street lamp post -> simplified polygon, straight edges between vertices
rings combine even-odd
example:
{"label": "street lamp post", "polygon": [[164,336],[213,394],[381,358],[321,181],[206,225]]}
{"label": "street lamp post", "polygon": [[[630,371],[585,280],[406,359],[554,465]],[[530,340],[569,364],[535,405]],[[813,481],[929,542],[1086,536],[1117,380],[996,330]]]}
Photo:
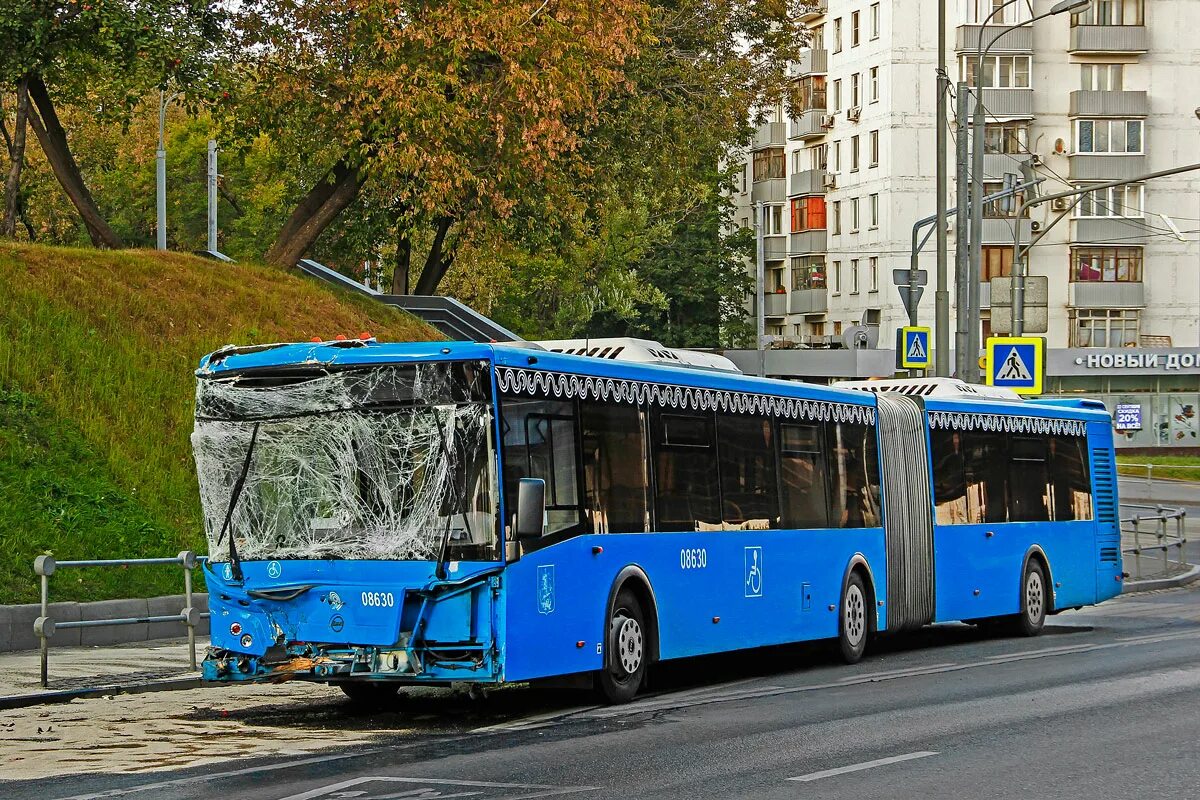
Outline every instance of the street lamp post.
{"label": "street lamp post", "polygon": [[167,250],[166,207],[166,170],[165,125],[166,109],[170,102],[176,97],[177,93],[168,94],[164,91],[160,91],[159,121],[158,136],[158,146],[156,152],[156,174],[157,250]]}
{"label": "street lamp post", "polygon": [[[968,322],[965,339],[968,354],[962,362],[966,365],[966,374],[961,376],[966,382],[977,383],[980,377],[976,356],[980,348],[980,334],[977,321],[979,317],[983,211],[983,155],[985,136],[986,109],[983,104],[984,61],[991,48],[1003,37],[1014,30],[1051,16],[1078,12],[1091,5],[1092,0],[1060,0],[1046,12],[1004,28],[984,47],[983,42],[988,22],[998,13],[1019,0],[1008,0],[992,10],[981,24],[977,44],[976,62],[975,99],[972,127],[969,269],[967,274]],[[1014,236],[1019,242],[1021,230],[1020,217],[1015,221]]]}

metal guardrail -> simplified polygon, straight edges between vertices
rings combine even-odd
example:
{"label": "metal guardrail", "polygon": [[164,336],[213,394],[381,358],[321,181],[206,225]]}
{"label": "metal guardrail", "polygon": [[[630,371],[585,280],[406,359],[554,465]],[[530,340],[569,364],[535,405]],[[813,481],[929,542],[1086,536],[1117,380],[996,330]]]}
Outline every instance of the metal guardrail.
{"label": "metal guardrail", "polygon": [[[192,604],[192,572],[200,562],[194,551],[182,551],[175,557],[163,558],[57,561],[50,555],[37,556],[33,565],[34,573],[40,577],[40,615],[34,622],[34,632],[40,641],[40,675],[42,688],[48,687],[48,664],[49,642],[57,629],[87,628],[137,624],[180,622],[187,626],[190,668],[197,670],[195,629],[204,615]],[[174,564],[183,568],[185,604],[180,614],[125,618],[55,622],[49,615],[49,578],[60,568],[115,567]]]}
{"label": "metal guardrail", "polygon": [[1117,467],[1118,476],[1126,478],[1140,478],[1140,475],[1131,474],[1130,470],[1144,470],[1147,489],[1152,490],[1154,481],[1154,471],[1157,467],[1160,471],[1167,470],[1191,470],[1196,480],[1200,481],[1200,465],[1143,464],[1137,463],[1126,463],[1118,462]]}
{"label": "metal guardrail", "polygon": [[[1122,535],[1131,534],[1133,538],[1133,548],[1123,548],[1123,553],[1134,556],[1134,579],[1141,579],[1144,553],[1159,551],[1162,555],[1161,568],[1164,573],[1170,569],[1169,550],[1177,548],[1176,563],[1179,567],[1185,566],[1186,530],[1186,509],[1159,505],[1121,504],[1122,513],[1127,509],[1134,511],[1133,515],[1121,519]],[[1143,546],[1143,537],[1149,537],[1149,546]]]}

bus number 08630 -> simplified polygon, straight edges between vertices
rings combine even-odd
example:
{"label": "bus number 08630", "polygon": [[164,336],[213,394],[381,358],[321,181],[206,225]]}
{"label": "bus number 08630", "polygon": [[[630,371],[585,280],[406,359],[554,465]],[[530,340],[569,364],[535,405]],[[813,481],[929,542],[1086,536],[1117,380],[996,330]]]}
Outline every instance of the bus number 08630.
{"label": "bus number 08630", "polygon": [[681,550],[680,555],[680,563],[681,569],[704,569],[707,565],[707,553],[705,548],[686,548]]}
{"label": "bus number 08630", "polygon": [[394,607],[394,594],[390,592],[361,592],[361,601],[364,606],[385,607]]}

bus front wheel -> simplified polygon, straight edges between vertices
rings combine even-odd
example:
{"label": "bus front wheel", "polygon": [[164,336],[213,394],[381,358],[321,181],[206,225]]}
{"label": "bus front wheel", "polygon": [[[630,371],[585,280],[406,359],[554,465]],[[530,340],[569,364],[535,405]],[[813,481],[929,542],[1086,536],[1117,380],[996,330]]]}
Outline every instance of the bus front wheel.
{"label": "bus front wheel", "polygon": [[839,634],[838,639],[841,658],[848,664],[858,663],[865,651],[869,632],[869,611],[867,605],[867,593],[861,575],[857,572],[851,572],[843,591],[839,619]]}
{"label": "bus front wheel", "polygon": [[599,671],[598,682],[601,695],[608,702],[616,704],[629,702],[636,695],[644,680],[647,658],[646,627],[640,603],[631,591],[623,588],[617,595],[610,616],[607,639],[607,654],[605,666]]}

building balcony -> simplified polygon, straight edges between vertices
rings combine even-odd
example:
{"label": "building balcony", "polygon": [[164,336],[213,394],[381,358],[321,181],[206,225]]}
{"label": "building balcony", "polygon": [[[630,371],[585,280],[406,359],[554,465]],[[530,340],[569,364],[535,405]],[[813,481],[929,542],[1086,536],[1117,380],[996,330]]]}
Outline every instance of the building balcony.
{"label": "building balcony", "polygon": [[[983,222],[982,235],[982,244],[993,244],[1012,245],[1017,221],[1013,218],[984,218]],[[1019,228],[1022,244],[1031,242],[1032,221],[1028,219],[1021,219]]]}
{"label": "building balcony", "polygon": [[790,174],[789,179],[788,196],[814,195],[823,194],[827,191],[826,186],[826,181],[830,174],[826,169],[815,169]]}
{"label": "building balcony", "polygon": [[809,49],[803,53],[793,65],[791,72],[793,77],[805,77],[813,75],[825,75],[828,71],[828,51],[824,49]]}
{"label": "building balcony", "polygon": [[824,108],[815,108],[801,112],[800,116],[793,118],[790,126],[789,137],[793,139],[799,139],[803,140],[825,136],[829,130],[821,124],[828,113]]}
{"label": "building balcony", "polygon": [[827,229],[813,229],[805,231],[790,233],[788,251],[789,255],[824,254],[827,249]]}
{"label": "building balcony", "polygon": [[790,292],[790,298],[791,314],[822,314],[828,311],[827,289],[808,289],[794,290]]}
{"label": "building balcony", "polygon": [[751,150],[759,150],[772,147],[782,148],[786,145],[787,133],[786,122],[766,122],[756,127]]}
{"label": "building balcony", "polygon": [[1133,245],[1146,244],[1148,240],[1148,232],[1143,218],[1127,219],[1116,217],[1088,218],[1074,219],[1072,223],[1073,229],[1072,244],[1085,245],[1118,243],[1124,245]]}
{"label": "building balcony", "polygon": [[804,0],[797,14],[796,19],[801,22],[809,22],[818,19],[826,14],[828,10],[828,0]]}
{"label": "building balcony", "polygon": [[1068,305],[1074,308],[1145,308],[1145,299],[1144,284],[1140,282],[1073,282],[1069,284]]}
{"label": "building balcony", "polygon": [[1096,154],[1072,154],[1069,158],[1068,178],[1072,181],[1106,181],[1132,179],[1147,173],[1146,155]]}
{"label": "building balcony", "polygon": [[784,235],[763,236],[764,261],[775,261],[787,259],[788,254],[787,247],[788,237]]}
{"label": "building balcony", "polygon": [[1068,51],[1073,54],[1133,54],[1148,52],[1148,39],[1146,26],[1102,25],[1077,25],[1070,28],[1070,42]]}
{"label": "building balcony", "polygon": [[[990,117],[1002,119],[1008,119],[1033,118],[1033,88],[983,88],[983,102],[985,110]],[[974,115],[974,95],[970,95],[968,113]]]}
{"label": "building balcony", "polygon": [[998,179],[1007,173],[1021,174],[1020,163],[1029,159],[1029,154],[1014,154],[992,153],[985,152],[983,156],[983,171],[986,176],[993,176]]}
{"label": "building balcony", "polygon": [[754,181],[751,186],[751,204],[762,203],[786,203],[787,187],[787,180],[783,178]]}
{"label": "building balcony", "polygon": [[783,292],[770,292],[765,295],[764,310],[764,315],[768,317],[782,317],[787,315],[787,294]]}
{"label": "building balcony", "polygon": [[[956,51],[969,54],[978,52],[982,29],[982,43],[985,48],[999,34],[1008,26],[999,26],[961,25],[956,28]],[[1027,26],[1019,28],[1011,28],[999,38],[991,48],[991,53],[1033,52],[1033,44],[1032,27]]]}
{"label": "building balcony", "polygon": [[1087,91],[1082,90],[1070,92],[1069,115],[1081,117],[1145,117],[1149,115],[1148,93],[1144,91]]}

